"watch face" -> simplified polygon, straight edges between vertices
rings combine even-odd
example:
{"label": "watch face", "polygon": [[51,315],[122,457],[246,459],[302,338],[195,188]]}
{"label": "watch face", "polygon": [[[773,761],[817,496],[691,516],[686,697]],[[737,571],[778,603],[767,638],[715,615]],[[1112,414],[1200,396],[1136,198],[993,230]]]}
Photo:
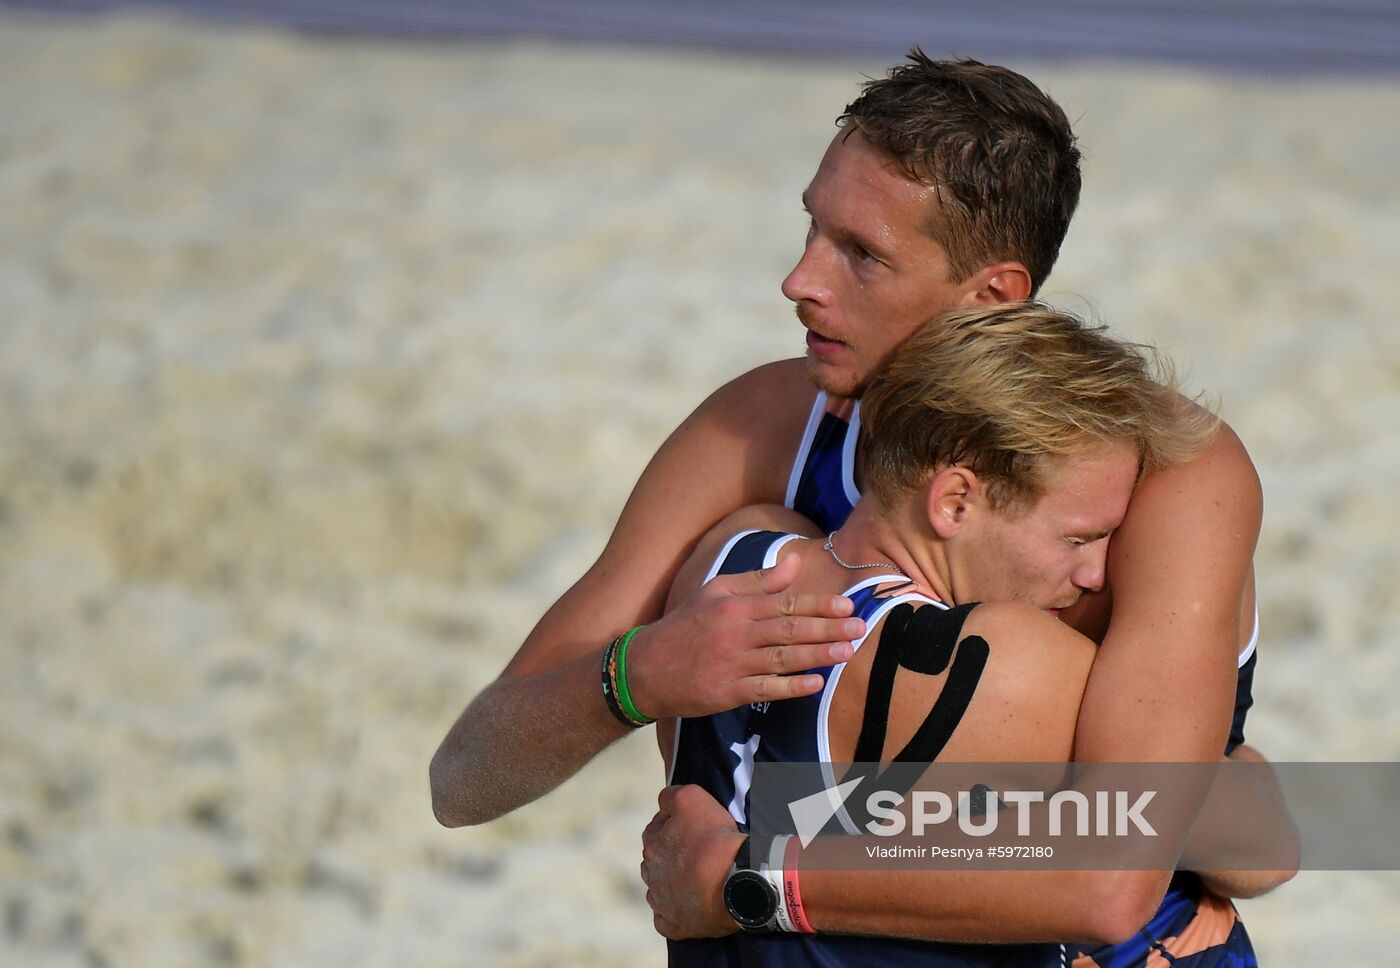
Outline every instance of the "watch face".
{"label": "watch face", "polygon": [[724,900],[729,913],[741,927],[749,930],[762,929],[769,925],[775,914],[778,900],[774,886],[758,871],[740,869],[730,874],[724,886]]}

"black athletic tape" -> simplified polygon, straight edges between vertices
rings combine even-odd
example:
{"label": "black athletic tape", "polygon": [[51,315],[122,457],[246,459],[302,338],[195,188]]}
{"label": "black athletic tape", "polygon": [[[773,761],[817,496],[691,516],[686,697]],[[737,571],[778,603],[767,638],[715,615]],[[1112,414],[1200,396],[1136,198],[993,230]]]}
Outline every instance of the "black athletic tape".
{"label": "black athletic tape", "polygon": [[[919,780],[926,765],[941,753],[967,711],[989,657],[989,645],[979,635],[957,641],[967,616],[978,603],[971,603],[947,610],[930,607],[916,609],[906,602],[893,609],[885,619],[870,673],[861,731],[854,757],[855,765],[847,780],[860,776],[865,781],[848,802],[865,803],[867,783],[878,777],[880,788],[904,794]],[[879,766],[885,742],[895,676],[900,666],[925,674],[939,674],[949,669],[945,684],[927,717],[882,773]],[[869,820],[868,814],[855,818],[858,826]]]}
{"label": "black athletic tape", "polygon": [[861,729],[854,753],[854,763],[878,763],[881,759],[886,733],[888,712],[891,704],[895,676],[898,669],[900,648],[898,644],[906,634],[916,610],[906,602],[896,607],[886,616],[869,676]]}
{"label": "black athletic tape", "polygon": [[945,684],[931,711],[909,742],[895,757],[896,762],[928,763],[936,759],[965,715],[989,657],[989,646],[981,636],[970,636],[960,642]]}
{"label": "black athletic tape", "polygon": [[870,673],[860,735],[857,741],[854,762],[879,762],[883,752],[895,676],[900,666],[922,674],[936,675],[946,671],[967,616],[978,603],[970,603],[950,609],[927,607],[916,609],[908,602],[893,609],[885,619]]}
{"label": "black athletic tape", "polygon": [[946,610],[930,607],[917,609],[906,631],[894,643],[898,648],[899,665],[912,671],[930,675],[941,674],[946,668],[960,637],[966,618],[978,603],[970,603]]}

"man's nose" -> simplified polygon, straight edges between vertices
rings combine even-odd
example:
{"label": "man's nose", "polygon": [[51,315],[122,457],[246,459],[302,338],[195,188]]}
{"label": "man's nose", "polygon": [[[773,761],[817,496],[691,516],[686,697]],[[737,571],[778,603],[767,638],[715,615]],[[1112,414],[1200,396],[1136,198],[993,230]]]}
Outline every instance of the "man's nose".
{"label": "man's nose", "polygon": [[1075,586],[1089,592],[1097,592],[1103,588],[1105,579],[1107,549],[1108,541],[1103,540],[1094,542],[1084,558],[1076,568],[1072,576],[1072,581]]}
{"label": "man's nose", "polygon": [[825,281],[826,269],[824,256],[828,247],[819,237],[807,240],[802,257],[782,282],[782,292],[787,298],[796,303],[809,302],[825,305],[831,302],[831,292]]}

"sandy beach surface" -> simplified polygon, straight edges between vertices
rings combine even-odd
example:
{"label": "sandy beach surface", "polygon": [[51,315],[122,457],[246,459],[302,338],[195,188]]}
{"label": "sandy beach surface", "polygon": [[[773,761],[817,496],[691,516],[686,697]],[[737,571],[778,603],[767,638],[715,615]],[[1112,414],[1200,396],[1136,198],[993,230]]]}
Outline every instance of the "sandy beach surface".
{"label": "sandy beach surface", "polygon": [[[801,353],[801,332],[778,289],[805,231],[798,196],[868,63],[741,58],[651,49],[329,40],[138,19],[44,21],[0,14],[0,963],[19,966],[572,966],[665,963],[638,882],[639,837],[663,778],[649,737],[630,737],[553,795],[482,829],[441,830],[429,810],[426,763],[452,718],[500,669],[541,612],[598,553],[632,482],[664,435],[714,387],[757,362]],[[1400,86],[1392,83],[1228,78],[1163,68],[1019,65],[1064,103],[1088,152],[1084,202],[1045,295],[1170,351],[1246,439],[1263,478],[1268,514],[1257,558],[1263,635],[1249,739],[1276,760],[1400,760],[1400,509],[1400,168]],[[1387,964],[1400,944],[1400,879],[1389,873],[1306,872],[1271,897],[1240,905],[1266,966]]]}

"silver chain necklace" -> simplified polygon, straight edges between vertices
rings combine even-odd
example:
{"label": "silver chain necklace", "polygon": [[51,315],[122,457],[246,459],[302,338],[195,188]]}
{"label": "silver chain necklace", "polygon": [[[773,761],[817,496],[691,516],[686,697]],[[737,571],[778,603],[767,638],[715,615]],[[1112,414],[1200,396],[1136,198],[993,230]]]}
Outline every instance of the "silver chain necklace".
{"label": "silver chain necklace", "polygon": [[833,545],[834,531],[828,535],[827,540],[823,547],[840,566],[849,570],[857,570],[879,568],[890,568],[903,577],[903,573],[895,564],[888,562],[878,562],[858,564],[849,564],[840,557]]}

